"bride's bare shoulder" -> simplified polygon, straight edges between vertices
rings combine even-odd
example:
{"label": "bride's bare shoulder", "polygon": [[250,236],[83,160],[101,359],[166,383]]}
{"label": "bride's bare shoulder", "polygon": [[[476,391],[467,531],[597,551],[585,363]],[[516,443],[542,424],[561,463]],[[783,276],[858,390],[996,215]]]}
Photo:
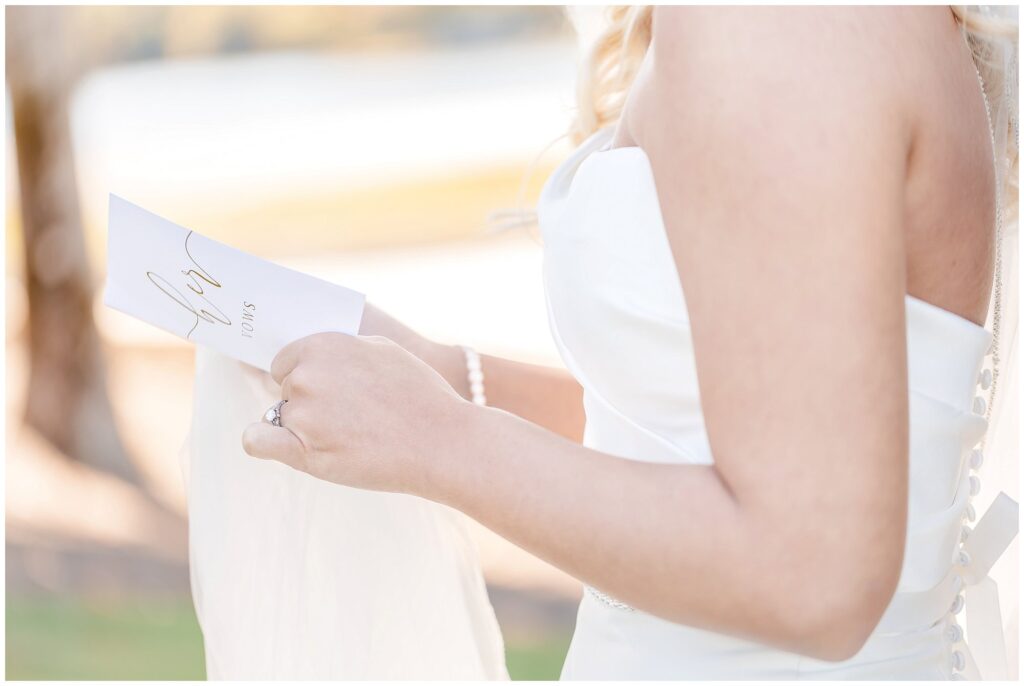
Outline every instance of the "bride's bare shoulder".
{"label": "bride's bare shoulder", "polygon": [[812,113],[819,108],[823,114],[848,111],[852,114],[869,107],[909,116],[895,119],[907,128],[916,94],[909,75],[917,71],[911,62],[923,51],[908,50],[907,46],[927,42],[938,22],[952,23],[952,13],[945,7],[880,7],[858,8],[830,7],[752,7],[732,8],[706,7],[658,7],[653,11],[652,44],[625,114],[630,137],[643,147],[644,130],[702,99],[710,107],[746,109],[749,115],[770,113],[766,106],[798,108]]}
{"label": "bride's bare shoulder", "polygon": [[855,7],[825,6],[778,7],[764,6],[730,7],[708,6],[658,6],[653,11],[651,32],[662,56],[686,55],[718,45],[740,58],[753,52],[760,58],[783,57],[794,54],[802,55],[808,64],[816,58],[843,58],[854,63],[882,62],[891,66],[904,55],[907,41],[926,39],[938,24],[951,24],[954,16],[947,6]]}

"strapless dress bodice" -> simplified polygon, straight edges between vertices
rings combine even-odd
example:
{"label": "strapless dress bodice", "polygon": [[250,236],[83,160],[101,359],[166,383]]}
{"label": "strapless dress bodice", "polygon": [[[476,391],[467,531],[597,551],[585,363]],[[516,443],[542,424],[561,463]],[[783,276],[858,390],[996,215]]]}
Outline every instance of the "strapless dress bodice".
{"label": "strapless dress bodice", "polygon": [[[633,609],[592,588],[585,593],[562,678],[764,679],[773,678],[937,679],[977,675],[977,666],[957,621],[965,589],[990,584],[986,571],[1012,535],[1007,518],[1016,516],[1015,504],[1003,495],[978,526],[985,536],[964,536],[976,514],[969,500],[976,489],[978,455],[972,451],[986,431],[984,398],[978,395],[984,360],[992,339],[988,330],[942,309],[907,295],[906,312],[910,425],[908,530],[905,557],[897,593],[874,634],[857,656],[841,663],[821,662],[758,644],[673,623]],[[639,147],[607,149],[613,131],[609,127],[592,136],[556,170],[545,185],[537,211],[544,240],[544,276],[551,332],[566,366],[583,387],[586,415],[585,446],[625,458],[657,462],[709,464],[715,461],[705,429],[686,304],[665,230],[649,160]]]}

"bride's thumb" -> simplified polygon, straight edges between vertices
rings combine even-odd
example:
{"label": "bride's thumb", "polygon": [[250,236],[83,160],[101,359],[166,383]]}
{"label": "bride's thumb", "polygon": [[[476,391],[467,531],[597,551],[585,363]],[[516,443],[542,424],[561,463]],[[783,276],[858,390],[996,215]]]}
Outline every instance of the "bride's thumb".
{"label": "bride's thumb", "polygon": [[262,459],[270,459],[281,462],[297,469],[304,470],[305,456],[305,449],[298,437],[288,428],[275,426],[265,422],[257,422],[247,426],[242,435],[242,447],[248,455]]}

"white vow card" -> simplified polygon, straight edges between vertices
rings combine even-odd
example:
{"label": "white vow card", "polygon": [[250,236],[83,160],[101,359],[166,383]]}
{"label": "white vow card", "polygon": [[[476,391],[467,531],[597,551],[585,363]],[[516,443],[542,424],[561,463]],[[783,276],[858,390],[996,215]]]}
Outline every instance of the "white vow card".
{"label": "white vow card", "polygon": [[311,334],[328,331],[357,334],[365,301],[363,294],[239,251],[175,224],[112,194],[109,203],[107,280],[104,301],[109,306],[195,343],[206,345],[222,353],[268,371],[275,354],[288,343]]}

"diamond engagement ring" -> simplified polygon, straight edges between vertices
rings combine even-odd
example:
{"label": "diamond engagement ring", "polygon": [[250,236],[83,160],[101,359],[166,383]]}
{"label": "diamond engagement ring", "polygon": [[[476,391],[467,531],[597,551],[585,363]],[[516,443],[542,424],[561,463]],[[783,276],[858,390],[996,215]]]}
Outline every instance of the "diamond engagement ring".
{"label": "diamond engagement ring", "polygon": [[284,399],[276,403],[266,411],[263,417],[263,421],[278,427],[282,427],[281,420],[281,408],[288,400]]}

